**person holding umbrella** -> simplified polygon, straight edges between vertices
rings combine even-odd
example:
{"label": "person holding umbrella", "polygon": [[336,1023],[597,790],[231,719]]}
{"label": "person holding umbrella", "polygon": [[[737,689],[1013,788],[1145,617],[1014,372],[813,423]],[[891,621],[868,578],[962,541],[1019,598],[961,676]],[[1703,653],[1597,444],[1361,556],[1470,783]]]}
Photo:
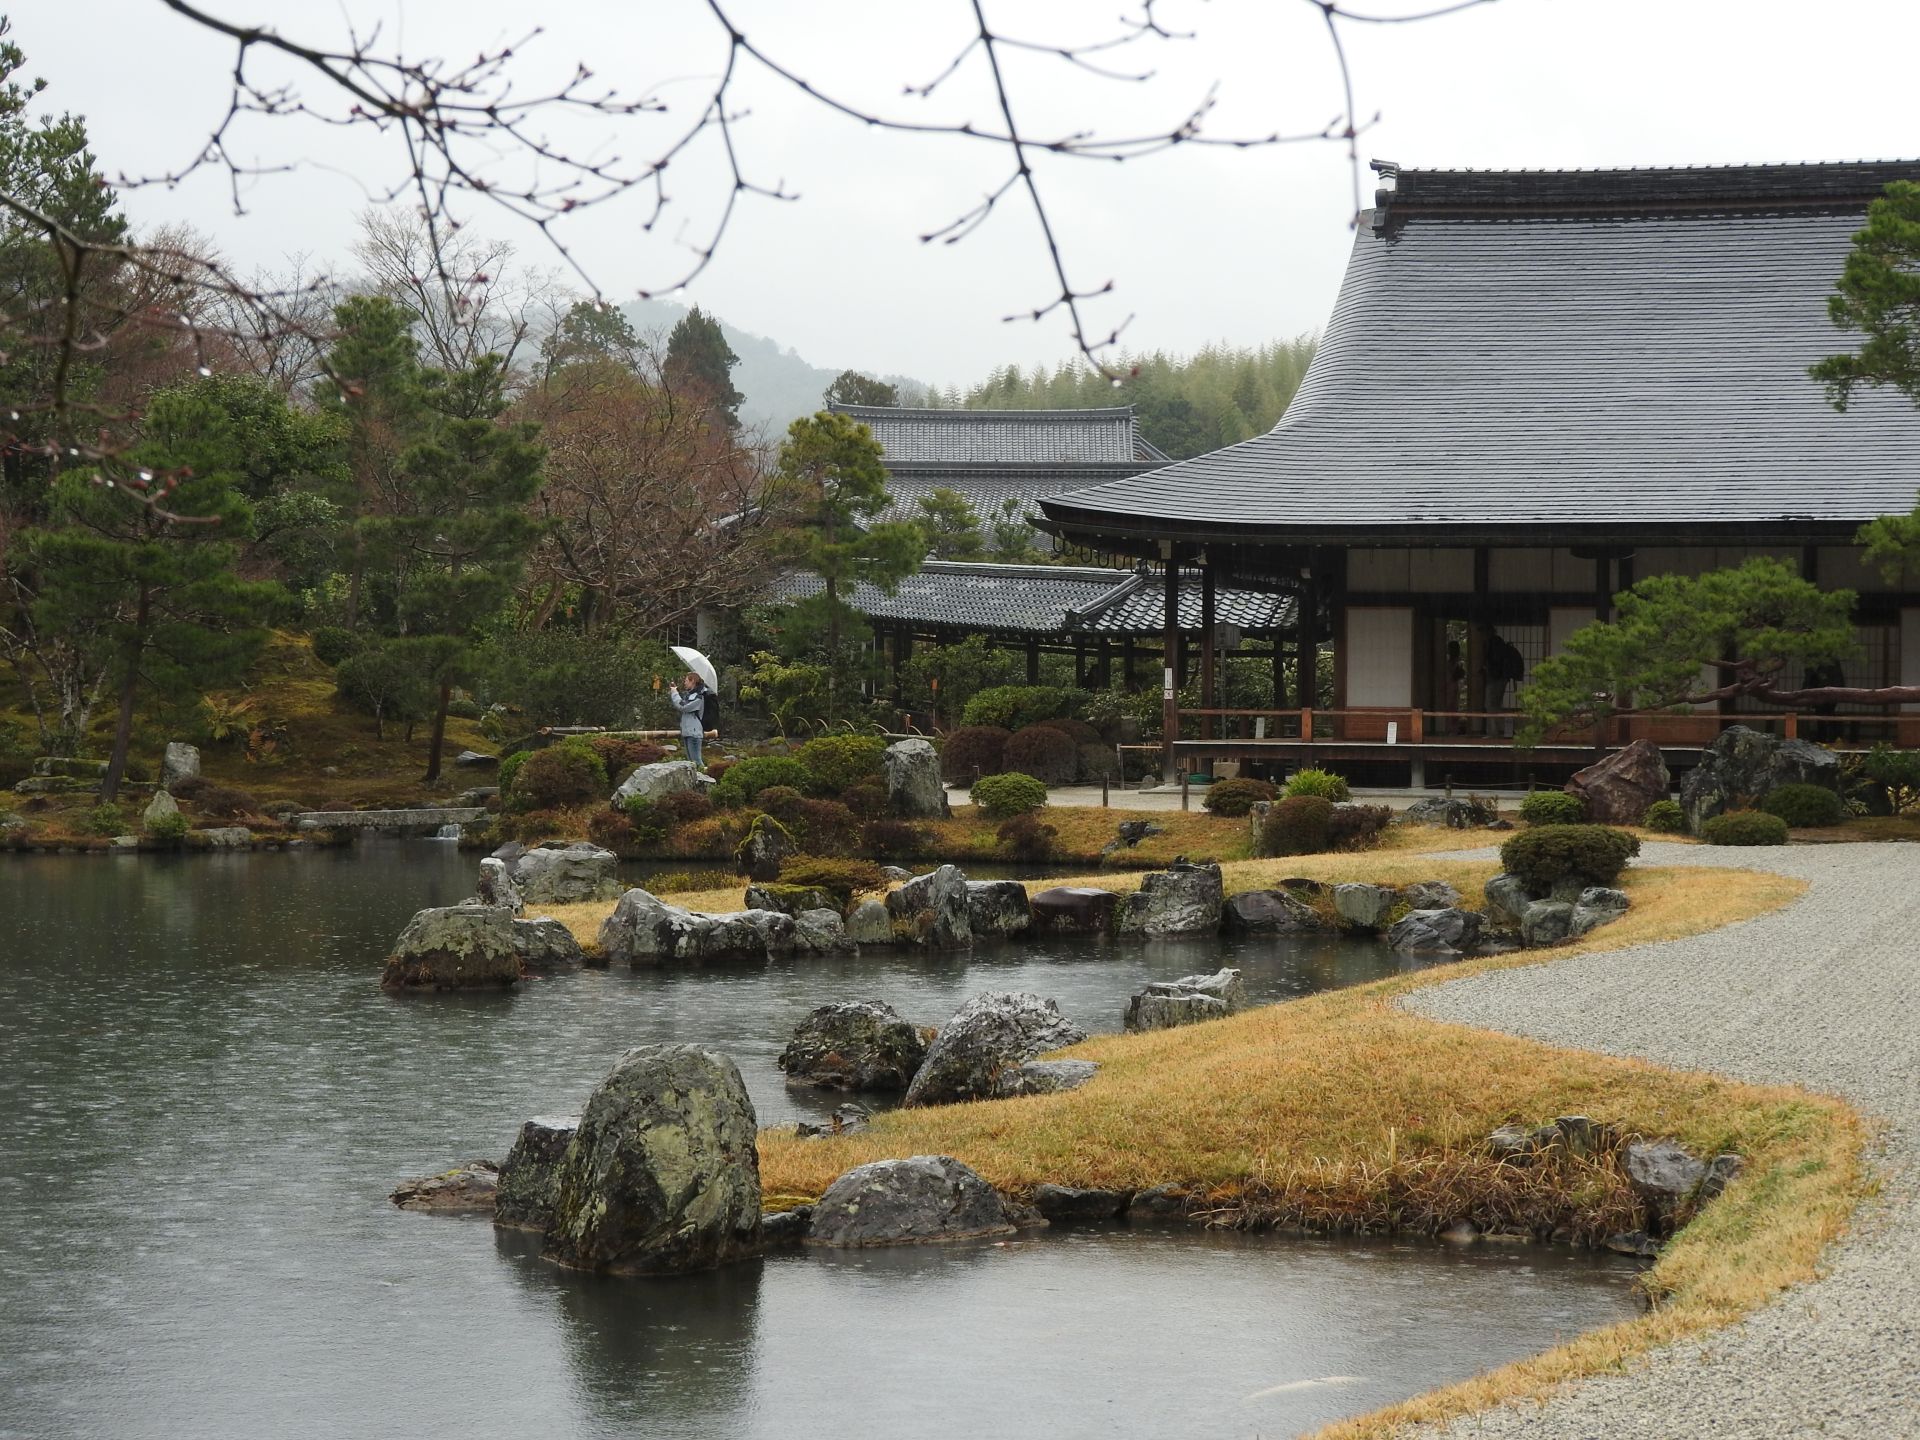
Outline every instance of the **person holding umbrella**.
{"label": "person holding umbrella", "polygon": [[709,701],[717,685],[717,674],[710,660],[699,651],[690,647],[672,646],[673,653],[691,668],[683,678],[684,687],[669,685],[669,698],[679,714],[679,732],[688,757],[699,769],[704,769],[703,741],[709,726]]}

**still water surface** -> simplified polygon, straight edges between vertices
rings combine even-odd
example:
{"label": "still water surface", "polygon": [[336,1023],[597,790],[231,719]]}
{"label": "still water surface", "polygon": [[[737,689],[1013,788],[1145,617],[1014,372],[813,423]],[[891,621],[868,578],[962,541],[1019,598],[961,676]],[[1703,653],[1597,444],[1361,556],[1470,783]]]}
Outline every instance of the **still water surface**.
{"label": "still water surface", "polygon": [[1117,1231],[937,1250],[792,1255],[679,1281],[603,1281],[556,1271],[487,1225],[396,1213],[383,1198],[395,1180],[477,1155],[499,1156],[526,1115],[573,1110],[624,1047],[667,1038],[710,1042],[738,1059],[764,1124],[824,1113],[834,1098],[787,1091],[772,1061],[800,1016],[829,999],[875,996],[930,1024],[982,989],[1035,989],[1092,1030],[1116,1029],[1126,995],[1146,980],[1239,964],[1259,1001],[1387,974],[1402,961],[1374,947],[1325,942],[1049,943],[952,957],[894,956],[680,973],[585,972],[495,996],[390,999],[375,984],[384,950],[414,909],[469,894],[474,863],[448,846],[416,841],[329,852],[130,860],[29,856],[0,863],[0,1320],[0,1437],[220,1437],[499,1433],[588,1437],[933,1436],[1012,1432],[1066,1437],[1283,1435],[1431,1387],[1633,1313],[1629,1266],[1533,1251],[1455,1254],[1420,1245],[1335,1244]]}

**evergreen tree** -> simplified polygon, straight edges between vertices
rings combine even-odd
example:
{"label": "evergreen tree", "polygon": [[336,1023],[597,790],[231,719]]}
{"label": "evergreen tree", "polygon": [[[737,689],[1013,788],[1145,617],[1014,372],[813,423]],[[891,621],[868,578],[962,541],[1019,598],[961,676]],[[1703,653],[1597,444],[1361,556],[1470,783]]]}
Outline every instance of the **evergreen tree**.
{"label": "evergreen tree", "polygon": [[802,634],[824,632],[828,663],[837,670],[847,664],[842,634],[863,622],[841,596],[843,588],[863,580],[890,592],[919,566],[926,547],[924,532],[914,523],[876,521],[889,504],[881,447],[868,427],[843,414],[823,411],[794,421],[780,450],[774,493],[776,506],[795,523],[777,542],[782,557],[821,576],[825,594],[792,608],[788,627]]}
{"label": "evergreen tree", "polygon": [[898,407],[901,402],[898,388],[894,385],[852,370],[845,370],[824,391],[823,400],[829,406],[836,404],[887,407]]}
{"label": "evergreen tree", "polygon": [[1842,330],[1861,333],[1865,339],[1859,351],[1830,356],[1812,367],[1810,373],[1825,384],[1830,402],[1843,411],[1859,386],[1891,386],[1920,406],[1920,183],[1895,181],[1869,207],[1867,227],[1856,233],[1835,294],[1828,299],[1830,318]]}
{"label": "evergreen tree", "polygon": [[549,372],[571,365],[594,362],[610,362],[632,369],[642,348],[641,342],[624,313],[616,308],[585,300],[574,303],[541,347]]}
{"label": "evergreen tree", "polygon": [[133,461],[178,479],[166,503],[178,520],[71,471],[54,486],[52,527],[30,533],[26,543],[40,582],[35,619],[41,627],[90,636],[117,702],[114,739],[100,795],[113,802],[126,772],[137,698],[143,687],[174,703],[239,678],[265,638],[263,626],[285,596],[276,583],[240,580],[234,566],[251,526],[253,512],[244,494],[248,459],[247,434],[212,385],[189,385],[154,396]]}
{"label": "evergreen tree", "polygon": [[928,555],[940,560],[963,560],[978,558],[986,547],[978,516],[965,496],[943,485],[917,500],[920,516],[917,523],[925,535]]}
{"label": "evergreen tree", "polygon": [[740,360],[725,338],[720,322],[696,306],[675,325],[669,336],[664,373],[671,382],[699,389],[730,430],[739,428],[738,408],[744,397],[734,386],[730,374]]}

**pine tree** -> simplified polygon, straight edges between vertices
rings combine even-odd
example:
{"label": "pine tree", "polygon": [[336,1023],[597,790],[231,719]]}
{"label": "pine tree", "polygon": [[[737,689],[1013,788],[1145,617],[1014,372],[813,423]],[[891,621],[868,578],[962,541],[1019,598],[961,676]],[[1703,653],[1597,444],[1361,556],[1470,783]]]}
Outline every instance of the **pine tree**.
{"label": "pine tree", "polygon": [[725,338],[720,322],[696,306],[676,324],[669,336],[665,362],[666,377],[674,383],[699,389],[730,430],[739,428],[738,408],[744,397],[734,386],[730,375],[740,360]]}
{"label": "pine tree", "polygon": [[944,560],[961,560],[978,558],[985,546],[979,518],[965,495],[942,485],[917,501],[920,517],[916,522],[925,535],[927,553],[933,558]]}
{"label": "pine tree", "polygon": [[840,373],[824,392],[823,399],[828,406],[837,404],[888,407],[898,407],[901,402],[897,386],[852,370],[847,370]]}

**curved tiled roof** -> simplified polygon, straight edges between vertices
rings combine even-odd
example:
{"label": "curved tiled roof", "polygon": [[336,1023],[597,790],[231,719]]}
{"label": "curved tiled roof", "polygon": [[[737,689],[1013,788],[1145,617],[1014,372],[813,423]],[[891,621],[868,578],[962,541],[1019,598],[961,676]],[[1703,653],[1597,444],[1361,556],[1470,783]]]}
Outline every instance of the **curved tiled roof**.
{"label": "curved tiled roof", "polygon": [[1832,409],[1806,368],[1850,341],[1828,321],[1827,303],[1870,195],[1895,174],[1920,177],[1920,163],[1637,172],[1399,172],[1380,228],[1362,225],[1327,331],[1295,400],[1271,433],[1197,458],[1042,501],[1050,527],[1088,544],[1111,536],[1452,543],[1542,532],[1569,537],[1643,528],[1740,529],[1792,539],[1913,507],[1920,450],[1920,412],[1899,394],[1865,393],[1843,414]]}
{"label": "curved tiled roof", "polygon": [[948,410],[834,404],[831,408],[868,425],[884,449],[887,467],[964,464],[1001,465],[1154,463],[1168,458],[1140,437],[1132,406],[1068,410]]}
{"label": "curved tiled roof", "polygon": [[[891,594],[862,581],[845,597],[854,609],[870,618],[944,629],[1028,635],[1151,635],[1161,633],[1165,605],[1162,575],[1141,570],[1065,566],[929,561]],[[1286,594],[1221,587],[1216,592],[1215,619],[1250,631],[1290,626],[1294,601]],[[776,603],[791,603],[821,594],[824,583],[812,572],[790,572],[772,585],[767,598]],[[1183,630],[1199,629],[1202,604],[1199,572],[1187,569],[1182,576],[1180,619]]]}

